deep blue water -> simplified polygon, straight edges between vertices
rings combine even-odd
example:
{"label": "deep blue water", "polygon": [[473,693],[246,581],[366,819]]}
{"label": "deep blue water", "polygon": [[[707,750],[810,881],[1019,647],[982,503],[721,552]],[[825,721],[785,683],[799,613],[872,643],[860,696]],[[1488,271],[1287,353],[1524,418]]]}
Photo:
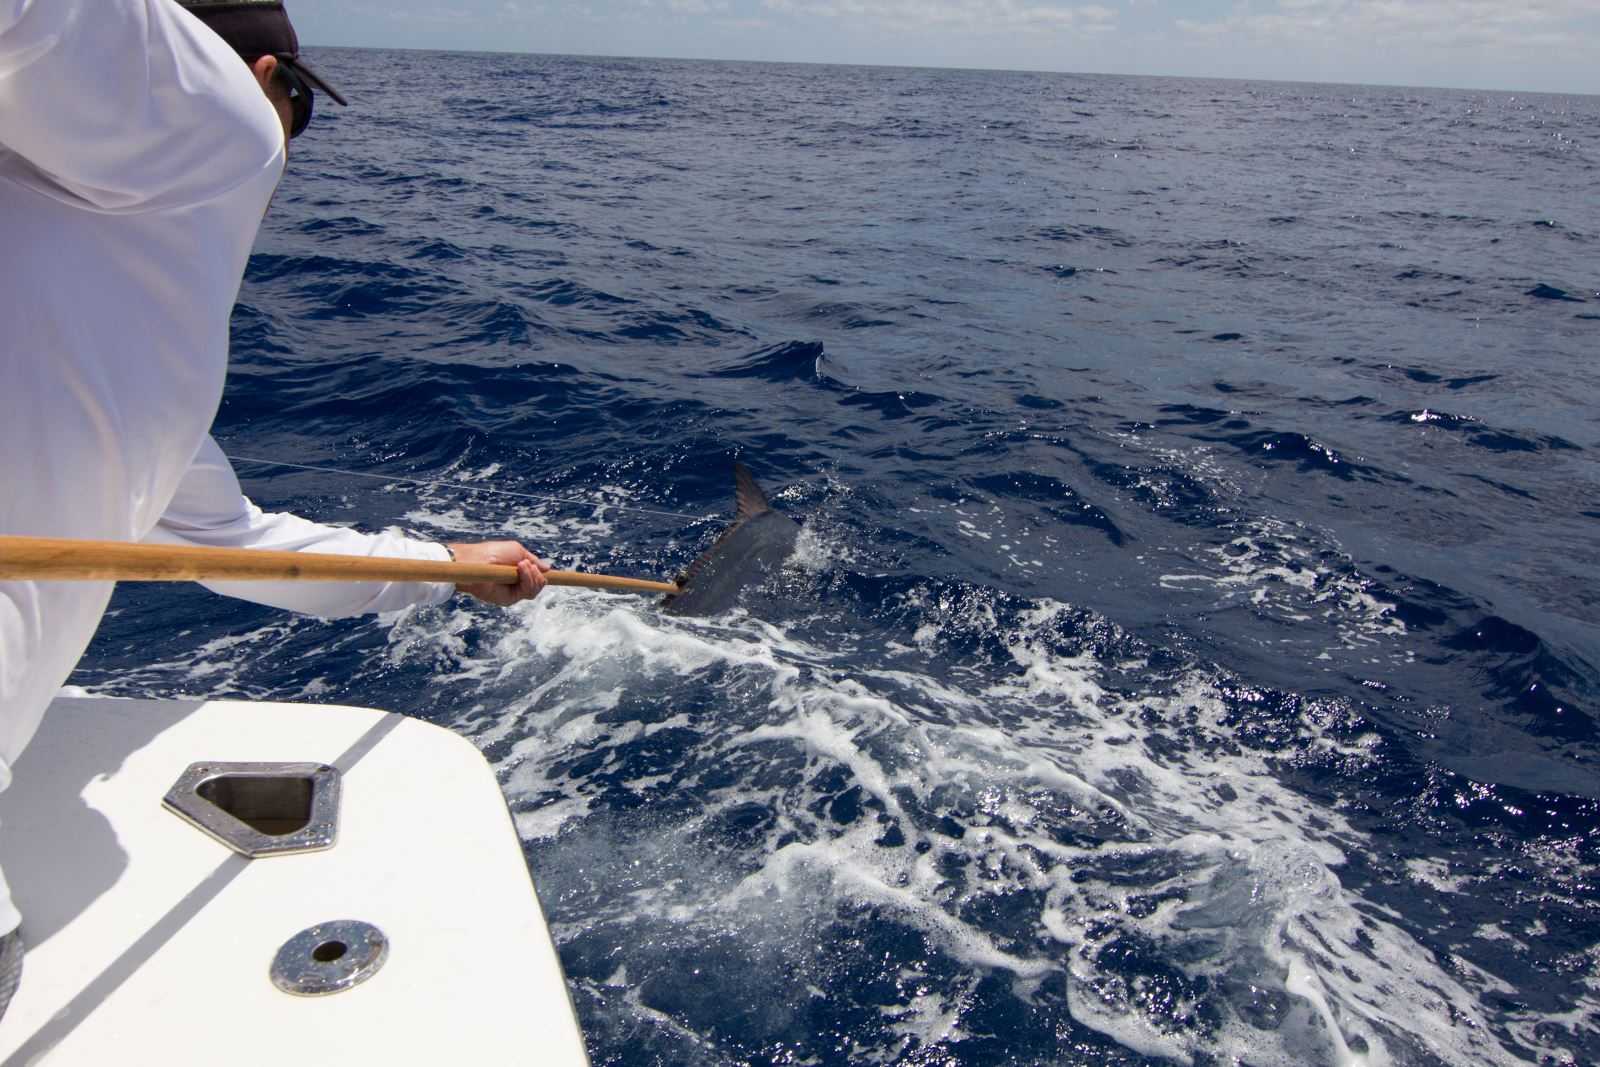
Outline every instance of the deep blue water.
{"label": "deep blue water", "polygon": [[1480,1064],[1600,1062],[1600,582],[1600,98],[1214,81],[349,50],[314,57],[355,106],[319,109],[264,226],[235,317],[233,371],[216,434],[234,454],[349,471],[339,475],[239,461],[249,492],[265,507],[448,539],[514,535],[560,564],[668,578],[709,543],[733,505],[729,461],[743,459],[806,532],[784,578],[745,611],[707,621],[664,617],[647,601],[559,590],[506,614],[461,603],[377,620],[303,620],[185,588],[125,587],[75,682],[110,692],[270,696],[388,706],[447,724],[479,742],[505,785],[596,1064]]}

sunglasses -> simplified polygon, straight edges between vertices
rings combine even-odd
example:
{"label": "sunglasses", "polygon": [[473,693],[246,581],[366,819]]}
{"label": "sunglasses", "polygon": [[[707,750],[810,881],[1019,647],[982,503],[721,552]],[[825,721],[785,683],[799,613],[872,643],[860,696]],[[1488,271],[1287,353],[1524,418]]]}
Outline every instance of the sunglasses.
{"label": "sunglasses", "polygon": [[309,124],[313,110],[313,91],[296,68],[293,55],[280,54],[275,57],[278,61],[277,71],[282,75],[290,90],[291,120],[289,135],[291,139],[299,135]]}

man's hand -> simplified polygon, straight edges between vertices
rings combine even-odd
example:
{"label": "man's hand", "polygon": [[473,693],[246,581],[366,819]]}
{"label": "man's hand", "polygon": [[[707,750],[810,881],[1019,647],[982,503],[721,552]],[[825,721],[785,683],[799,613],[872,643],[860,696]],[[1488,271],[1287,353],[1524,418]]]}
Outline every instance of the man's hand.
{"label": "man's hand", "polygon": [[471,544],[451,544],[447,546],[458,562],[516,565],[520,574],[517,585],[490,583],[463,583],[456,586],[457,591],[498,606],[507,606],[536,596],[546,585],[544,574],[551,569],[549,564],[542,561],[516,541],[495,541]]}

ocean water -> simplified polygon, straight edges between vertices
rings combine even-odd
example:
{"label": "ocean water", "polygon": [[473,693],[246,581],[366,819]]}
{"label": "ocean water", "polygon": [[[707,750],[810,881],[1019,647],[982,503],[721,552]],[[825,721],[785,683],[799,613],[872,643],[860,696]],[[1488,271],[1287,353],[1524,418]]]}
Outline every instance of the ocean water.
{"label": "ocean water", "polygon": [[514,536],[561,565],[668,578],[711,542],[732,511],[731,460],[745,461],[805,532],[787,569],[743,609],[708,620],[665,617],[648,600],[558,589],[507,613],[459,602],[378,619],[300,619],[183,587],[125,586],[74,682],[115,695],[196,694],[336,701],[400,709],[459,730],[486,752],[511,805],[595,1064],[1575,1064],[1600,1062],[1600,582],[1600,98],[1144,78],[323,49],[313,58],[355,106],[321,106],[265,223],[234,320],[233,372],[216,430],[263,507],[444,539]]}

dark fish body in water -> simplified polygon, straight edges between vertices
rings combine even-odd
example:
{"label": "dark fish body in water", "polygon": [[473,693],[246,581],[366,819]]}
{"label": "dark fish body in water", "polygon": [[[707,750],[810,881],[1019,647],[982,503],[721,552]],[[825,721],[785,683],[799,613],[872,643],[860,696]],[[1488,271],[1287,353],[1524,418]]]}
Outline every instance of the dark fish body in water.
{"label": "dark fish body in water", "polygon": [[710,616],[736,607],[744,591],[764,581],[792,554],[800,528],[799,524],[773,509],[765,494],[744,464],[734,463],[737,508],[735,522],[691,565],[682,582],[683,591],[663,599],[662,610],[673,615]]}

